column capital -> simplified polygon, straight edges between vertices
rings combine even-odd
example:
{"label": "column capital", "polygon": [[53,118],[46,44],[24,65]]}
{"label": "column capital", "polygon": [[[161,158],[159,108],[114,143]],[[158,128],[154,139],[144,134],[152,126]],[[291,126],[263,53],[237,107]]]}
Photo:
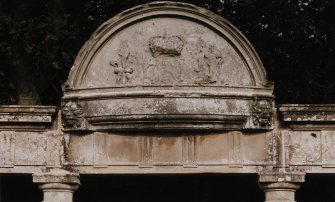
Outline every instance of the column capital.
{"label": "column capital", "polygon": [[265,194],[265,202],[295,202],[295,191],[300,188],[300,184],[304,182],[305,180],[305,173],[295,173],[277,172],[273,172],[271,173],[260,173],[259,176],[259,185],[262,190],[264,190]]}
{"label": "column capital", "polygon": [[299,172],[270,172],[268,173],[259,173],[259,183],[303,183],[305,180],[305,173]]}
{"label": "column capital", "polygon": [[39,188],[43,191],[44,198],[44,202],[73,202],[73,194],[79,187],[80,183],[79,174],[77,173],[72,173],[65,170],[59,169],[54,169],[47,173],[43,173],[33,174],[33,182],[39,184]]}
{"label": "column capital", "polygon": [[59,169],[53,169],[53,170],[47,173],[41,173],[33,174],[33,181],[34,183],[43,184],[56,183],[67,184],[80,185],[80,178],[78,173],[72,173],[65,170]]}

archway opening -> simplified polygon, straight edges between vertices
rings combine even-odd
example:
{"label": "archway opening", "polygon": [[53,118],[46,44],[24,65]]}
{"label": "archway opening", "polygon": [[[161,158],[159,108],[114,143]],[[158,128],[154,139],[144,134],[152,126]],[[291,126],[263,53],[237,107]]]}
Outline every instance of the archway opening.
{"label": "archway opening", "polygon": [[34,202],[43,201],[43,194],[41,190],[39,190],[37,185],[32,182],[33,181],[31,175],[0,175],[0,202]]}
{"label": "archway opening", "polygon": [[177,201],[192,202],[247,202],[260,202],[264,201],[264,194],[258,187],[256,175],[228,175],[206,174],[192,174],[188,175],[81,175],[81,187],[75,194],[74,201],[79,202],[93,202],[97,201],[101,202],[114,201],[139,202],[154,202],[158,201],[163,202]]}

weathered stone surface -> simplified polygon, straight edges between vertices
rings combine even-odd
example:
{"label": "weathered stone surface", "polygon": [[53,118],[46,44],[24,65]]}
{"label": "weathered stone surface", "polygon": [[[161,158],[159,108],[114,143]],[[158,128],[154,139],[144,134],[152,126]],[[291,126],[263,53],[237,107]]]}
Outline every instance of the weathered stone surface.
{"label": "weathered stone surface", "polygon": [[303,104],[298,105],[294,104],[286,104],[284,105],[280,105],[279,110],[282,114],[284,123],[297,130],[299,129],[303,130],[307,128],[311,129],[326,128],[333,128],[335,121],[335,105],[331,104],[318,105],[316,104],[311,105]]}
{"label": "weathered stone surface", "polygon": [[1,131],[0,134],[0,167],[4,167],[13,166],[14,164],[14,139],[15,133],[11,131]]}
{"label": "weathered stone surface", "polygon": [[269,132],[266,134],[261,133],[249,135],[236,131],[231,132],[217,133],[182,133],[178,134],[174,133],[167,133],[163,134],[159,133],[98,133],[83,136],[75,135],[68,135],[66,139],[66,164],[76,170],[79,166],[92,166],[97,169],[118,166],[135,166],[139,168],[153,168],[161,166],[178,166],[186,168],[190,167],[195,168],[202,166],[225,166],[240,168],[247,166],[274,165],[273,152],[273,134]]}
{"label": "weathered stone surface", "polygon": [[45,133],[16,133],[15,136],[15,154],[14,152],[15,160],[15,164],[18,165],[46,165],[46,159],[47,143],[48,139]]}
{"label": "weathered stone surface", "polygon": [[234,160],[230,160],[229,151],[232,146],[233,148],[233,144],[230,148],[229,145],[228,133],[207,133],[209,134],[203,136],[201,135],[197,136],[196,140],[197,146],[197,163],[200,165],[208,165],[223,164],[227,165]]}
{"label": "weathered stone surface", "polygon": [[261,62],[253,48],[240,32],[227,21],[211,12],[188,4],[173,2],[151,3],[128,10],[122,13],[103,24],[93,35],[80,52],[71,71],[64,93],[62,108],[64,128],[69,131],[154,130],[233,130],[256,129],[267,130],[272,129],[273,119],[273,104],[272,85],[267,81],[265,72]]}
{"label": "weathered stone surface", "polygon": [[10,106],[2,105],[4,106],[0,106],[0,130],[19,130],[21,129],[27,131],[32,130],[36,131],[37,130],[42,130],[49,129],[53,126],[53,122],[57,115],[56,107],[42,106],[18,106],[14,105]]}
{"label": "weathered stone surface", "polygon": [[152,137],[152,147],[150,152],[152,153],[152,164],[155,165],[181,165],[185,160],[185,164],[190,164],[194,163],[191,158],[192,153],[186,150],[190,148],[188,147],[193,147],[194,149],[194,145],[188,143],[188,140],[194,138],[191,136],[185,136],[184,138],[172,136],[173,135],[170,135],[166,136],[158,136]]}
{"label": "weathered stone surface", "polygon": [[62,135],[56,132],[28,132],[0,131],[0,168],[12,168],[22,166],[38,166],[59,167],[61,166],[62,144]]}
{"label": "weathered stone surface", "polygon": [[335,131],[332,131],[326,130],[321,132],[321,136],[322,158],[322,166],[325,167],[335,167]]}
{"label": "weathered stone surface", "polygon": [[260,173],[259,176],[259,182],[262,183],[271,183],[275,182],[292,183],[301,183],[305,181],[305,174],[300,172],[273,172],[269,173]]}
{"label": "weathered stone surface", "polygon": [[134,165],[138,164],[140,156],[139,155],[140,149],[141,149],[138,141],[141,137],[133,137],[129,135],[117,134],[110,135],[102,133],[94,134],[94,166],[107,165]]}
{"label": "weathered stone surface", "polygon": [[276,150],[276,146],[274,142],[274,133],[272,132],[266,132],[268,133],[250,134],[241,134],[241,145],[240,145],[242,152],[243,164],[246,165],[274,165],[275,163]]}
{"label": "weathered stone surface", "polygon": [[60,169],[53,169],[49,172],[45,173],[37,173],[33,174],[33,182],[36,183],[44,184],[47,183],[56,183],[75,184],[80,184],[79,174],[77,173],[72,173],[68,171]]}
{"label": "weathered stone surface", "polygon": [[65,134],[65,142],[64,140],[65,146],[64,161],[65,164],[78,165],[93,165],[94,159],[93,161],[94,155],[94,136],[90,135],[79,135],[81,136],[75,135],[71,135]]}
{"label": "weathered stone surface", "polygon": [[320,131],[291,131],[290,134],[288,141],[288,145],[289,163],[291,165],[320,165],[322,156],[321,151],[321,136]]}

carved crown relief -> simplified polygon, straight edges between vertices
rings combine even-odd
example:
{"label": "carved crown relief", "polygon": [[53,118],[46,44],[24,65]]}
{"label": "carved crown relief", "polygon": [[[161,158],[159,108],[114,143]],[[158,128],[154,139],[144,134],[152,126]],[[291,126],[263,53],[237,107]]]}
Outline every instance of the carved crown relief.
{"label": "carved crown relief", "polygon": [[184,45],[184,43],[180,36],[156,36],[149,39],[149,47],[153,58],[149,62],[149,63],[145,68],[145,84],[150,85],[160,85],[177,84],[182,82],[182,77],[183,73],[182,68],[182,62],[179,56],[180,56]]}
{"label": "carved crown relief", "polygon": [[149,44],[150,50],[153,56],[153,57],[157,58],[159,56],[163,55],[173,57],[180,56],[184,45],[184,43],[180,36],[156,36],[151,38],[150,37]]}

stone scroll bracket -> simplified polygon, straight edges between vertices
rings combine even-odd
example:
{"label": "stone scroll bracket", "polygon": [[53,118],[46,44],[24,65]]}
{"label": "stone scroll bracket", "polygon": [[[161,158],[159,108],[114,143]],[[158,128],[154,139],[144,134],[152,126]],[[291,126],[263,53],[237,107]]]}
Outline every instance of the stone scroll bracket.
{"label": "stone scroll bracket", "polygon": [[48,173],[45,173],[33,174],[33,182],[36,183],[43,192],[44,198],[43,202],[73,202],[73,194],[79,187],[80,183],[79,174],[75,173],[71,173],[67,171],[59,169],[55,169]]}

